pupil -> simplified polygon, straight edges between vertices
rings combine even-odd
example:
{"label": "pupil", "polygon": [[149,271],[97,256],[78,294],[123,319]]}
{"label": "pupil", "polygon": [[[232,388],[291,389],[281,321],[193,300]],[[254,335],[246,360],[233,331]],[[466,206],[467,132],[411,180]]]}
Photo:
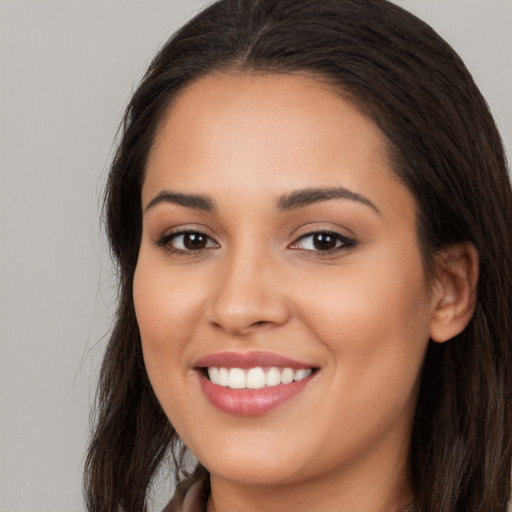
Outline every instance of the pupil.
{"label": "pupil", "polygon": [[322,251],[333,249],[336,247],[336,237],[332,235],[323,233],[319,233],[315,235],[315,236],[313,241],[314,245],[317,250],[324,250]]}
{"label": "pupil", "polygon": [[203,249],[206,245],[206,237],[200,234],[196,233],[189,233],[184,236],[183,244],[186,248],[190,250],[194,250]]}

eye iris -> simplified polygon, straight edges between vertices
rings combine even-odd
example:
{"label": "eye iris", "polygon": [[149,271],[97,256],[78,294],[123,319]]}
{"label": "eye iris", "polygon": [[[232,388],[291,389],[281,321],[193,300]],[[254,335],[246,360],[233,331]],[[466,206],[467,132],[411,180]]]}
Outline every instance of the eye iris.
{"label": "eye iris", "polygon": [[330,234],[326,233],[316,233],[313,238],[313,242],[315,249],[322,251],[330,250],[335,248],[337,243],[336,237]]}
{"label": "eye iris", "polygon": [[183,243],[186,249],[191,250],[196,250],[205,248],[207,243],[207,239],[204,235],[197,233],[186,233],[183,239]]}

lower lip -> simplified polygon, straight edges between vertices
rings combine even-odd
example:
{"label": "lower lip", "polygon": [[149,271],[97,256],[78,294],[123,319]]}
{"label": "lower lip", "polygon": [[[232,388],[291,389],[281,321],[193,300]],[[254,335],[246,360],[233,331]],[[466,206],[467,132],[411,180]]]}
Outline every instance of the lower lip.
{"label": "lower lip", "polygon": [[198,370],[199,381],[203,392],[209,401],[220,410],[227,413],[243,416],[253,416],[262,414],[272,410],[291,399],[302,391],[308,384],[312,376],[310,376],[300,381],[295,381],[289,384],[284,384],[256,389],[234,389],[214,384],[204,376],[202,372]]}

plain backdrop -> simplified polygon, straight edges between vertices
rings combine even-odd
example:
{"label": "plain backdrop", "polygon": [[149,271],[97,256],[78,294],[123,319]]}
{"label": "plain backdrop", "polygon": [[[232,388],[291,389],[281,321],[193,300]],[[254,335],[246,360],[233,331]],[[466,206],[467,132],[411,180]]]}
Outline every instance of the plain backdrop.
{"label": "plain backdrop", "polygon": [[[125,104],[157,48],[179,26],[207,2],[197,0],[0,0],[0,512],[59,512],[82,511],[81,471],[88,432],[88,417],[97,371],[115,303],[115,281],[99,222],[101,192],[111,152],[111,144]],[[503,135],[509,157],[512,146],[512,0],[396,0],[428,22],[461,54],[487,99]],[[153,510],[158,510],[165,498],[156,496]]]}

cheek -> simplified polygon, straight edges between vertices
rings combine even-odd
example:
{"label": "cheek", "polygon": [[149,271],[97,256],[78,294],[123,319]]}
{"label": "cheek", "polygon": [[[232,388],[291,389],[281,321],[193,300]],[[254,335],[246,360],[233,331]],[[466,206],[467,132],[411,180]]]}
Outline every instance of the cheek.
{"label": "cheek", "polygon": [[176,427],[186,423],[189,407],[187,391],[196,379],[192,371],[183,371],[191,357],[187,356],[190,344],[198,325],[198,296],[189,292],[194,289],[189,279],[180,279],[163,264],[142,249],[134,276],[133,295],[135,310],[140,333],[145,367],[155,394],[171,423]]}
{"label": "cheek", "polygon": [[300,313],[304,322],[326,348],[330,356],[330,363],[326,368],[333,399],[319,415],[323,413],[324,436],[329,439],[330,450],[345,449],[343,439],[354,439],[361,435],[360,442],[353,442],[355,447],[375,441],[384,430],[393,426],[399,417],[407,424],[415,406],[420,371],[428,341],[429,299],[424,284],[422,267],[409,264],[408,268],[402,265],[387,267],[387,271],[373,265],[362,272],[347,268],[338,283],[315,280],[301,281],[311,292],[302,298]]}
{"label": "cheek", "polygon": [[430,317],[430,299],[426,288],[421,258],[416,254],[405,254],[401,257],[381,255],[377,258],[369,260],[364,264],[350,265],[339,270],[334,278],[324,279],[304,277],[300,284],[309,291],[305,294],[296,289],[295,294],[304,321],[332,354],[332,364],[338,369],[337,376],[353,389],[353,383],[359,383],[362,388],[372,389],[376,386],[391,385],[411,389],[418,376],[428,341]]}
{"label": "cheek", "polygon": [[174,375],[173,368],[178,368],[182,363],[188,341],[191,337],[197,324],[197,297],[189,291],[194,288],[185,280],[176,280],[172,273],[169,269],[161,268],[161,264],[141,249],[134,277],[133,294],[135,311],[141,337],[143,351],[146,368],[151,381],[156,391],[163,385],[163,381],[170,379]]}
{"label": "cheek", "polygon": [[331,299],[335,301],[338,296],[339,308],[344,308],[354,316],[354,325],[359,325],[363,331],[372,325],[383,331],[393,328],[404,333],[428,326],[430,304],[421,257],[417,250],[415,239],[408,241],[408,236],[404,242],[398,237],[395,243],[390,243],[368,253],[351,267],[347,267],[337,290],[332,289]]}

